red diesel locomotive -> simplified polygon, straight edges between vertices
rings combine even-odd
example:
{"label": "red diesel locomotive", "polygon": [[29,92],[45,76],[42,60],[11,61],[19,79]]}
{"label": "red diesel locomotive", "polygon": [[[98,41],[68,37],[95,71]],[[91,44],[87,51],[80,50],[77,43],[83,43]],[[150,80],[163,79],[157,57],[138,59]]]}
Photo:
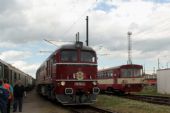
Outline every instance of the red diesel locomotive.
{"label": "red diesel locomotive", "polygon": [[143,73],[143,66],[141,65],[132,64],[128,64],[126,65],[122,65],[117,67],[113,67],[105,69],[99,70],[98,73],[97,77],[98,79],[98,87],[99,87],[101,91],[106,91],[118,93],[136,92],[138,92],[142,90],[143,86],[143,80],[144,82]]}
{"label": "red diesel locomotive", "polygon": [[46,96],[51,99],[53,100],[55,99],[59,102],[64,105],[79,105],[92,104],[95,100],[96,102],[96,97],[100,90],[97,86],[97,78],[96,80],[97,72],[97,58],[96,53],[92,48],[87,46],[83,46],[83,43],[77,40],[75,44],[70,44],[64,45],[60,48],[51,54],[47,59],[39,68],[36,73],[37,86],[37,90],[41,95]]}

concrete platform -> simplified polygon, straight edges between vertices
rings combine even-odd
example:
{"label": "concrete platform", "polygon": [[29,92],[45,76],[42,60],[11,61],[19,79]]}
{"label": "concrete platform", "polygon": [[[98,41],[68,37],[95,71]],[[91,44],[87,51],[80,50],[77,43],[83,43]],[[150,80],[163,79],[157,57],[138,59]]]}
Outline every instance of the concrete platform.
{"label": "concrete platform", "polygon": [[[64,107],[54,104],[51,102],[43,98],[38,95],[37,94],[35,90],[34,90],[30,92],[29,92],[25,98],[24,96],[23,109],[22,113],[70,113],[68,110],[64,109]],[[15,112],[14,113],[20,113],[22,112],[17,112],[19,111]],[[12,110],[11,108],[11,113],[13,113],[12,111]]]}

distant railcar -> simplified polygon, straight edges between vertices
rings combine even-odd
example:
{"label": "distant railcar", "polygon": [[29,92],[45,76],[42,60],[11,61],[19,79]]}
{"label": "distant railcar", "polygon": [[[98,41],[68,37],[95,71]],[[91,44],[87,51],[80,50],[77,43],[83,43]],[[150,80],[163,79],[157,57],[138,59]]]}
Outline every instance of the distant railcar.
{"label": "distant railcar", "polygon": [[144,85],[146,86],[150,85],[148,86],[156,86],[157,84],[157,75],[155,74],[150,75],[152,74],[145,74],[144,77]]}
{"label": "distant railcar", "polygon": [[6,79],[5,80],[9,81],[9,82],[13,87],[17,81],[20,80],[23,84],[25,87],[30,89],[29,87],[33,88],[34,85],[32,81],[31,83],[30,80],[34,81],[34,78],[25,73],[20,70],[9,64],[4,61],[0,60],[0,79],[2,80]]}
{"label": "distant railcar", "polygon": [[138,92],[142,90],[143,86],[143,79],[144,81],[143,74],[143,67],[142,65],[130,64],[126,64],[128,65],[123,65],[100,70],[99,69],[97,77],[98,79],[98,85],[101,91],[109,91],[119,93],[136,92]]}
{"label": "distant railcar", "polygon": [[51,54],[39,68],[37,71],[36,76],[37,91],[42,95],[47,97],[53,100],[57,100],[59,102],[64,105],[79,105],[92,104],[95,100],[96,102],[96,97],[99,92],[99,88],[97,86],[97,81],[96,77],[97,75],[97,59],[95,51],[90,47],[86,46],[83,46],[83,43],[79,41],[75,41],[77,43],[73,44],[64,45]]}

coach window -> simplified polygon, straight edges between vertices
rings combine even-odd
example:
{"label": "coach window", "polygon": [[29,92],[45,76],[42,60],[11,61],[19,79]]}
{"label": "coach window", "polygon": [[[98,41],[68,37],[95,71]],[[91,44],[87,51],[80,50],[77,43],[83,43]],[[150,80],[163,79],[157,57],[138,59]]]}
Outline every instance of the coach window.
{"label": "coach window", "polygon": [[3,77],[2,70],[3,72],[2,68],[2,65],[0,65],[0,79],[4,78]]}
{"label": "coach window", "polygon": [[77,60],[77,52],[72,50],[65,50],[61,52],[61,61],[64,62],[76,62]]}
{"label": "coach window", "polygon": [[21,80],[20,75],[19,73],[19,80]]}
{"label": "coach window", "polygon": [[18,81],[17,80],[17,75],[18,74],[14,73],[14,82]]}
{"label": "coach window", "polygon": [[81,62],[95,62],[96,58],[95,60],[95,54],[93,52],[87,51],[81,51]]}

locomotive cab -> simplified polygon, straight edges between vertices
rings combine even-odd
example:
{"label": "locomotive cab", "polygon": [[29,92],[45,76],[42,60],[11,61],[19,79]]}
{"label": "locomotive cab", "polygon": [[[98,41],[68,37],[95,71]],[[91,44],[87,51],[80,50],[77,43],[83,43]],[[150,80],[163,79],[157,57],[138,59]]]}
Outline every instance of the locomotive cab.
{"label": "locomotive cab", "polygon": [[[37,78],[39,81],[39,93],[45,96],[48,96],[49,98],[54,97],[60,102],[65,105],[77,105],[92,104],[95,100],[96,102],[96,97],[100,90],[97,86],[97,81],[96,77],[97,73],[97,59],[95,51],[92,48],[85,46],[84,47],[82,42],[77,41],[75,44],[65,45],[64,45],[59,49],[52,55],[50,55],[54,57],[49,57],[46,62],[50,61],[52,58],[55,63],[49,64],[44,63],[40,68],[44,66],[45,67],[41,70],[45,72],[38,72],[37,74]],[[44,79],[44,82],[39,79],[43,77],[41,76],[46,76],[48,75],[51,74],[48,79]]]}

